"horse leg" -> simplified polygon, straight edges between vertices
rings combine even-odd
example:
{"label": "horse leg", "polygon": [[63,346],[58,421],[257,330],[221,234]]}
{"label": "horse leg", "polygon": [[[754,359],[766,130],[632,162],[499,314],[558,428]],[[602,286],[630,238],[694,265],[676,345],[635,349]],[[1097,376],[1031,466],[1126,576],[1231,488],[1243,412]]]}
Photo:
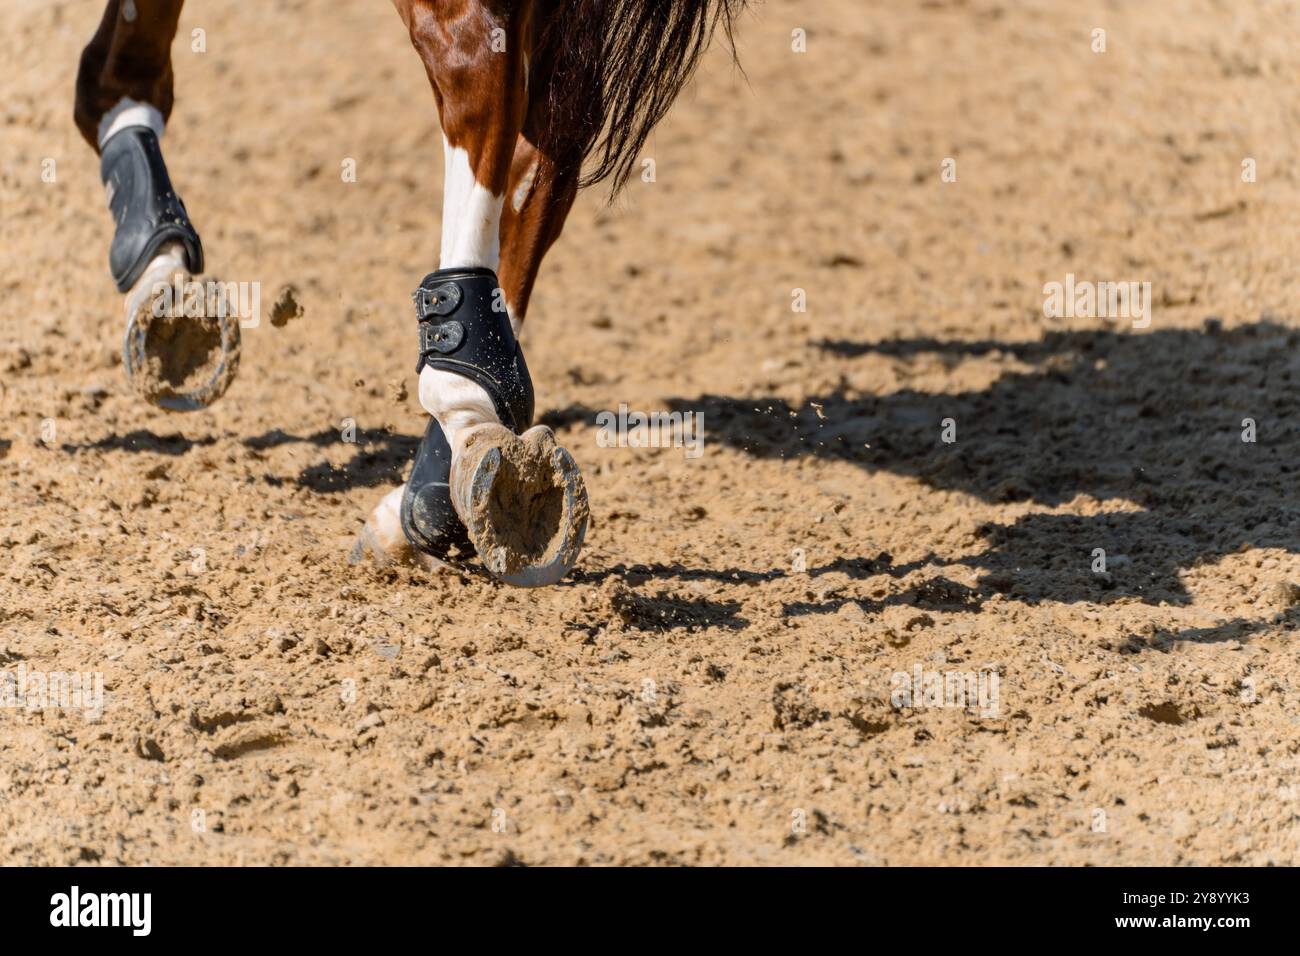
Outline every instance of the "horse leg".
{"label": "horse leg", "polygon": [[225,392],[238,365],[239,326],[235,317],[227,315],[226,302],[189,294],[190,303],[172,301],[172,291],[203,269],[202,245],[169,179],[159,143],[173,104],[173,74],[169,52],[184,0],[109,0],[97,31],[81,56],[77,79],[74,117],[80,133],[101,156],[101,171],[116,229],[110,252],[110,269],[126,304],[127,332],[124,344],[124,365],[133,387],[147,401],[172,411],[205,407]]}
{"label": "horse leg", "polygon": [[155,128],[158,136],[173,107],[173,75],[170,48],[184,0],[135,0],[127,5],[121,0],[109,0],[95,35],[82,53],[77,79],[74,118],[83,137],[98,152],[111,133],[132,124]]}
{"label": "horse leg", "polygon": [[501,282],[517,332],[524,322],[535,281],[543,258],[558,237],[577,194],[579,171],[575,168],[558,168],[527,139],[521,136],[516,149],[501,227]]}
{"label": "horse leg", "polygon": [[522,196],[536,188],[521,181],[538,164],[516,149],[528,115],[526,64],[532,2],[487,5],[479,0],[395,0],[429,76],[439,108],[444,136],[445,180],[440,270],[427,276],[416,296],[423,329],[419,392],[422,405],[433,417],[407,485],[388,494],[373,512],[354,556],[368,544],[379,555],[405,551],[401,535],[418,550],[441,557],[455,549],[454,533],[461,525],[489,571],[509,583],[531,587],[555,582],[573,565],[587,526],[586,490],[571,455],[557,445],[549,427],[528,428],[532,415],[532,387],[515,339],[549,231],[555,234],[573,196],[543,217],[544,202],[524,217],[522,200],[502,219],[509,191]]}

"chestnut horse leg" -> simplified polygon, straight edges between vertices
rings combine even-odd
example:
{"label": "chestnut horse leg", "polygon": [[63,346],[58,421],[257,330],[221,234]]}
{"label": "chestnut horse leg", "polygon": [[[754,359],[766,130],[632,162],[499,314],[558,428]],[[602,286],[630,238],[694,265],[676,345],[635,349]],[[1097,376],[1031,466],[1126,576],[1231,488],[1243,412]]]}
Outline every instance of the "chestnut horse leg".
{"label": "chestnut horse leg", "polygon": [[179,308],[164,316],[154,309],[154,289],[173,285],[178,274],[184,279],[202,271],[202,246],[169,179],[159,143],[173,106],[173,74],[170,52],[184,0],[109,0],[97,31],[81,56],[76,84],[74,119],[83,137],[101,156],[101,170],[117,232],[110,250],[110,268],[119,290],[125,295],[127,326],[123,361],[132,386],[146,401],[174,411],[202,408],[223,394],[233,378],[238,364],[238,323],[222,306],[217,316],[190,321],[203,334],[187,336],[184,351],[172,344],[177,336],[171,325],[184,319]]}
{"label": "chestnut horse leg", "polygon": [[77,79],[74,119],[82,135],[97,153],[110,134],[126,125],[149,125],[159,137],[173,107],[173,75],[170,50],[184,0],[109,0],[97,31],[82,53]]}
{"label": "chestnut horse leg", "polygon": [[[444,139],[445,175],[440,269],[476,267],[494,270],[515,332],[519,331],[541,258],[556,236],[576,192],[576,171],[559,177],[523,134],[539,118],[529,107],[527,58],[534,2],[492,3],[476,0],[394,0],[424,61],[440,112]],[[533,428],[518,437],[502,424],[491,396],[473,379],[439,367],[421,370],[419,393],[422,406],[437,420],[451,450],[451,500],[487,568],[510,584],[550,584],[571,567],[587,525],[586,494],[571,455],[557,447],[548,427]],[[372,514],[362,539],[379,553],[390,555],[406,552],[400,520],[404,488],[386,495]],[[495,478],[499,469],[510,474],[511,488]]]}
{"label": "chestnut horse leg", "polygon": [[521,137],[517,145],[501,226],[501,283],[517,329],[523,324],[536,278],[543,258],[558,237],[577,194],[579,169],[557,167],[526,138]]}

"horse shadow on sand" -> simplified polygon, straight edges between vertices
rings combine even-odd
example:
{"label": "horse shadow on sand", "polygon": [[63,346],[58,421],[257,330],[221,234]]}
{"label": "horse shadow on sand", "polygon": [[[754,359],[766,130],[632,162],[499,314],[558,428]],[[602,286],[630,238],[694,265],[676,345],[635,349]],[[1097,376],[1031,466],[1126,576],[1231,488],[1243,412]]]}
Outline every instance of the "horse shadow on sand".
{"label": "horse shadow on sand", "polygon": [[[280,486],[290,482],[321,493],[346,491],[353,488],[386,486],[400,483],[418,447],[419,438],[377,428],[359,428],[352,438],[357,452],[340,467],[321,460],[305,467],[295,477],[289,478],[269,472],[261,474],[261,480],[269,485]],[[210,435],[192,439],[176,432],[163,434],[138,429],[126,434],[112,434],[93,442],[81,444],[65,443],[60,447],[67,453],[91,450],[182,456],[196,448],[214,445],[218,438]],[[322,448],[343,442],[339,430],[325,429],[302,435],[272,429],[261,434],[243,438],[241,443],[256,456],[285,445],[307,445]]]}
{"label": "horse shadow on sand", "polygon": [[[362,428],[353,436],[357,451],[343,466],[335,466],[326,461],[320,461],[303,468],[293,481],[298,485],[320,493],[339,492],[354,488],[387,486],[401,483],[418,447],[419,438],[400,434],[386,429]],[[257,453],[288,444],[307,444],[322,448],[340,443],[342,439],[339,430],[325,429],[306,435],[297,435],[274,429],[261,435],[244,438],[243,444]],[[266,475],[264,479],[272,484],[283,484],[285,479]]]}
{"label": "horse shadow on sand", "polygon": [[[844,554],[807,572],[813,577],[838,571],[856,580],[884,573],[900,578],[918,568],[971,567],[979,572],[973,589],[941,576],[883,601],[976,612],[996,592],[1023,603],[1133,601],[1184,607],[1192,601],[1183,573],[1253,547],[1300,551],[1300,496],[1292,495],[1300,453],[1300,332],[1268,319],[1228,329],[1209,319],[1203,329],[1056,331],[1034,342],[951,341],[923,338],[864,341],[824,340],[813,343],[829,363],[851,363],[866,356],[938,360],[954,370],[975,357],[1002,368],[988,387],[940,394],[905,389],[881,396],[862,396],[840,389],[794,406],[777,397],[704,395],[671,399],[671,410],[703,412],[706,438],[763,459],[821,458],[909,476],[936,490],[959,492],[986,502],[1027,503],[1024,514],[979,526],[977,553],[953,556],[932,553],[903,566],[887,555],[855,556],[849,541]],[[322,492],[399,483],[419,439],[374,429],[359,436],[357,453],[342,468],[318,461],[290,480]],[[789,576],[786,570],[653,564],[576,570],[571,583],[597,582],[613,574],[634,585],[653,580],[710,581],[755,584]],[[1147,642],[1240,640],[1277,622],[1300,623],[1300,607],[1272,619],[1237,619],[1209,629],[1157,632]],[[687,626],[743,627],[736,606],[653,609],[656,617],[688,619]],[[99,444],[119,450],[184,454],[192,442],[135,433]],[[275,431],[243,440],[256,454],[289,442],[324,447],[340,440],[337,431],[301,436]],[[839,597],[785,605],[786,615],[829,614],[850,601],[876,611],[882,602]],[[538,421],[556,428],[594,422],[597,409],[571,406],[546,412]],[[1083,516],[1053,510],[1085,497],[1094,502]],[[1106,573],[1094,571],[1094,551],[1105,550]],[[955,426],[955,442],[942,441],[946,418]]]}
{"label": "horse shadow on sand", "polygon": [[[850,397],[843,391],[810,398],[808,405],[796,409],[779,398],[706,396],[671,401],[673,410],[704,412],[707,441],[722,442],[759,458],[819,457],[910,476],[937,490],[961,492],[987,502],[1027,502],[1041,509],[977,528],[984,547],[975,555],[950,558],[933,554],[912,566],[967,566],[979,569],[978,587],[960,602],[974,609],[995,592],[1024,603],[1137,601],[1178,606],[1192,603],[1182,573],[1252,547],[1300,551],[1300,497],[1292,494],[1300,452],[1300,332],[1268,320],[1227,330],[1209,319],[1201,330],[1055,332],[1029,343],[902,339],[868,342],[822,340],[814,343],[832,362],[850,361],[871,354],[906,359],[933,356],[953,368],[979,355],[1008,367],[986,388],[940,395],[904,389],[884,396]],[[1155,635],[1150,642],[1238,640],[1269,625],[1269,621],[1239,619],[1214,628]],[[1087,515],[1045,512],[1084,496],[1096,500]],[[786,609],[788,614],[834,611],[840,602]],[[1094,548],[1106,552],[1106,572],[1094,570]],[[956,441],[943,441],[944,420],[952,420]]]}

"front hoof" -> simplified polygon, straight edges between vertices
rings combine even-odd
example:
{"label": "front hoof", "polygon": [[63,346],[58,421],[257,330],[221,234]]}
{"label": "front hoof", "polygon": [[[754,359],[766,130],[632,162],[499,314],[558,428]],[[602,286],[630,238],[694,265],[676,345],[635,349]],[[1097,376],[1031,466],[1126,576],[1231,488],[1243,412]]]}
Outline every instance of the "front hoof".
{"label": "front hoof", "polygon": [[554,584],[564,577],[576,562],[589,521],[589,507],[585,484],[570,452],[556,444],[552,431],[544,426],[534,427],[518,437],[502,425],[488,425],[475,428],[452,467],[451,492],[452,502],[486,568],[498,579],[518,587],[536,587]]}
{"label": "front hoof", "polygon": [[124,368],[133,390],[148,403],[170,411],[193,411],[209,406],[224,394],[233,380],[239,365],[241,344],[239,318],[220,305],[219,295],[205,295],[201,316],[187,317],[181,303],[166,303],[161,295],[146,287],[128,299],[128,323],[123,345]]}

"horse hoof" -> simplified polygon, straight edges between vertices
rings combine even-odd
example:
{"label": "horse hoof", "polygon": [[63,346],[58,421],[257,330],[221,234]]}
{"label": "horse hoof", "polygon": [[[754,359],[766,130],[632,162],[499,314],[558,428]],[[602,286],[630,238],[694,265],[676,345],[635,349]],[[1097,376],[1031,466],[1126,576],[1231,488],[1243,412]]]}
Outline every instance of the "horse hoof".
{"label": "horse hoof", "polygon": [[431,571],[451,570],[453,566],[433,556],[417,551],[404,542],[391,546],[385,545],[381,535],[368,523],[355,537],[347,556],[347,564],[351,566],[369,565],[377,569],[384,569],[400,565],[405,565]]}
{"label": "horse hoof", "polygon": [[[124,368],[133,390],[148,403],[170,411],[192,411],[208,407],[227,391],[238,369],[241,344],[239,318],[224,306],[216,292],[206,298],[199,317],[187,317],[182,303],[166,302],[160,289],[165,285],[175,289],[176,285],[145,274],[127,300],[127,329],[123,345]],[[220,289],[220,283],[204,284],[207,289]],[[182,282],[189,277],[181,273]]]}
{"label": "horse hoof", "polygon": [[401,559],[402,553],[400,549],[390,550],[383,545],[377,529],[368,521],[358,533],[348,554],[347,561],[348,565],[359,565],[369,562],[378,567],[386,567]]}
{"label": "horse hoof", "polygon": [[557,583],[575,564],[590,519],[586,487],[575,462],[567,450],[557,445],[552,430],[544,426],[535,427],[518,436],[500,424],[475,427],[452,466],[451,493],[453,503],[487,571],[504,582],[518,587],[538,587]]}
{"label": "horse hoof", "polygon": [[385,568],[397,564],[408,564],[432,570],[446,567],[444,563],[431,556],[418,551],[412,546],[405,536],[399,515],[404,486],[388,493],[372,511],[354,541],[347,558],[348,564],[355,565],[369,563],[379,568]]}

